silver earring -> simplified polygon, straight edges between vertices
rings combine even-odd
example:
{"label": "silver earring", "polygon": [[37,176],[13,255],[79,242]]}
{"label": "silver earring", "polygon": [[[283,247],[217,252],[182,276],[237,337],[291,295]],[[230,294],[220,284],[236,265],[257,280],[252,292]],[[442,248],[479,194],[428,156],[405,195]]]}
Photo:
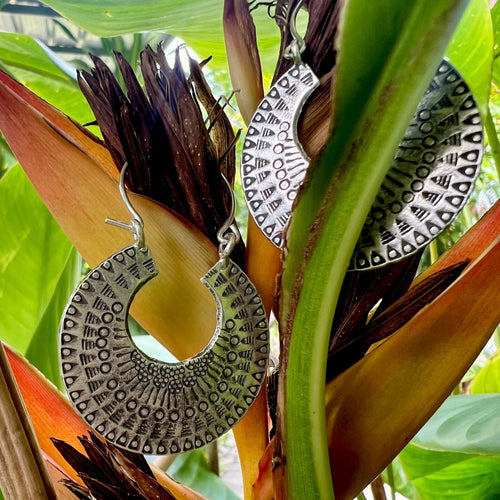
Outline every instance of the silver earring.
{"label": "silver earring", "polygon": [[294,66],[279,78],[259,105],[249,125],[243,147],[241,172],[243,187],[248,208],[258,226],[272,243],[279,248],[283,245],[284,232],[288,224],[294,199],[303,180],[310,160],[298,140],[298,121],[303,105],[318,85],[319,81],[309,66],[301,61],[301,55],[305,48],[305,43],[297,31],[295,22],[302,3],[301,0],[295,7],[290,18],[290,31],[293,39],[283,55],[294,62]]}
{"label": "silver earring", "polygon": [[264,380],[268,363],[269,345],[268,323],[260,297],[245,273],[228,257],[240,237],[234,222],[234,201],[231,215],[219,232],[219,260],[201,280],[210,290],[217,305],[217,327],[209,343],[201,353],[178,363],[166,363],[149,357],[135,346],[128,331],[127,320],[129,307],[136,292],[157,274],[155,263],[145,243],[142,220],[129,201],[124,184],[126,164],[120,175],[120,193],[133,218],[130,224],[109,220],[105,221],[134,233],[135,243],[115,253],[87,275],[70,298],[62,318],[60,328],[60,361],[63,378],[70,400],[88,425],[110,442],[132,451],[148,454],[172,454],[200,447],[216,439],[230,429],[243,416],[255,399]]}
{"label": "silver earring", "polygon": [[[350,270],[370,269],[403,259],[426,245],[451,223],[470,197],[480,169],[483,151],[483,135],[480,114],[469,87],[455,68],[447,61],[442,61],[405,134],[368,217],[350,263]],[[302,2],[298,2],[290,17],[290,29],[293,39],[284,56],[294,60],[294,66],[275,83],[258,107],[249,125],[242,153],[242,179],[247,205],[256,223],[266,236],[279,248],[283,245],[284,234],[290,218],[293,201],[304,179],[309,160],[298,140],[297,123],[304,103],[318,85],[318,79],[300,57],[305,47],[304,41],[297,32],[295,21]]]}
{"label": "silver earring", "polygon": [[366,221],[350,263],[350,269],[361,270],[379,267],[402,259],[414,253],[438,236],[455,218],[470,198],[482,162],[484,138],[480,114],[473,96],[466,82],[450,62],[442,60],[399,146],[389,171],[384,180]]}

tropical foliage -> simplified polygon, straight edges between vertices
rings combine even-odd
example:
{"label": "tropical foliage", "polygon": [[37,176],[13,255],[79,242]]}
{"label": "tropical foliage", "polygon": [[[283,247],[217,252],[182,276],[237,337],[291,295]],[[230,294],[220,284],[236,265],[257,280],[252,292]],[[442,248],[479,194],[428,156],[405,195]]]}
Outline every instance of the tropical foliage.
{"label": "tropical foliage", "polygon": [[[249,219],[246,244],[237,251],[266,306],[279,319],[280,369],[271,378],[268,409],[264,390],[234,431],[242,468],[245,498],[348,498],[355,497],[380,474],[392,489],[410,498],[490,499],[499,496],[500,436],[496,428],[499,386],[498,337],[490,339],[500,321],[500,202],[500,145],[495,131],[500,122],[498,45],[500,38],[500,4],[490,6],[486,0],[438,0],[426,2],[348,0],[344,2],[309,0],[300,23],[308,49],[304,56],[321,80],[320,88],[305,108],[299,137],[312,162],[294,210],[285,251],[280,254]],[[235,498],[209,469],[202,451],[179,457],[167,473],[151,470],[141,457],[128,456],[93,437],[77,439],[88,431],[63,397],[31,364],[61,389],[57,349],[58,322],[67,299],[83,272],[128,243],[129,236],[103,223],[106,217],[128,220],[116,184],[122,162],[134,160],[134,205],[144,218],[147,241],[161,273],[135,299],[131,313],[140,325],[180,360],[200,351],[214,332],[215,305],[198,280],[217,261],[216,230],[229,206],[219,170],[232,180],[237,159],[234,127],[248,122],[269,83],[286,69],[282,54],[289,37],[287,1],[265,2],[238,0],[213,1],[49,0],[42,3],[56,12],[53,28],[78,46],[78,33],[91,33],[111,71],[100,60],[80,54],[62,59],[43,43],[25,34],[0,32],[0,132],[0,201],[3,237],[0,242],[0,338],[28,360],[31,365],[9,348],[7,354],[51,478],[39,486],[56,489],[57,498],[86,498],[88,488],[101,498],[130,494],[134,498]],[[420,255],[370,275],[346,271],[365,218],[418,103],[443,55],[457,67],[474,93],[486,131],[487,143],[483,169],[470,203],[452,225]],[[341,358],[332,342],[338,327],[347,317],[352,341],[370,331],[361,355]],[[0,486],[6,494],[17,486],[7,471],[38,445],[22,448],[26,453],[9,453],[4,441],[0,458]],[[161,39],[171,56],[166,88],[152,94],[153,69],[164,65],[161,52],[140,45]],[[143,137],[130,132],[139,121],[149,127],[160,108],[166,130],[150,127]],[[184,63],[172,37],[179,37],[195,52]],[[232,87],[240,114],[218,99],[218,93],[230,99]],[[192,167],[203,182],[183,185]],[[25,469],[28,475],[44,467],[36,460]],[[136,102],[152,103],[146,119]],[[147,98],[138,92],[137,78],[148,90]],[[369,311],[383,299],[369,326]],[[188,141],[171,148],[174,135]],[[187,153],[203,150],[202,162]],[[29,492],[32,484],[23,477],[23,493]],[[155,178],[140,177],[154,168]],[[274,420],[271,441],[268,421]]]}

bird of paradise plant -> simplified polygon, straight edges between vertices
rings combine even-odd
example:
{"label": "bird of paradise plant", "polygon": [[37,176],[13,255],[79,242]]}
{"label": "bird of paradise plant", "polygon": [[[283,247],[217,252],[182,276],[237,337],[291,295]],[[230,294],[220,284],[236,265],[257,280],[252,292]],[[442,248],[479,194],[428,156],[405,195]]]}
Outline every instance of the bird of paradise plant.
{"label": "bird of paradise plant", "polygon": [[[274,310],[280,324],[280,368],[269,386],[269,398],[277,401],[269,416],[265,390],[234,430],[243,472],[245,499],[352,498],[379,475],[452,391],[499,323],[500,207],[498,203],[452,248],[414,280],[420,255],[370,273],[345,272],[365,219],[416,106],[445,51],[459,67],[476,33],[464,33],[460,20],[469,28],[480,18],[480,31],[487,30],[487,54],[472,64],[482,75],[471,83],[485,123],[492,125],[487,110],[493,47],[490,10],[483,0],[435,0],[432,4],[392,0],[381,5],[363,0],[333,1],[309,0],[305,58],[322,83],[307,105],[301,122],[300,139],[312,161],[294,209],[283,252],[276,250],[249,219],[247,246],[237,250],[268,311]],[[229,209],[221,174],[234,181],[236,137],[219,101],[213,97],[199,64],[191,60],[189,80],[185,76],[178,59],[172,69],[159,52],[147,47],[141,57],[145,93],[131,68],[119,54],[116,58],[127,89],[124,93],[107,67],[96,58],[94,71],[80,74],[80,85],[93,110],[104,140],[95,136],[5,74],[0,72],[0,128],[28,177],[67,236],[92,267],[126,242],[125,236],[99,222],[108,217],[126,218],[117,186],[119,169],[126,160],[131,167],[134,204],[144,219],[147,241],[159,267],[159,276],[139,294],[130,311],[136,320],[181,360],[201,350],[213,332],[216,307],[198,280],[217,260],[216,232]],[[61,394],[12,350],[6,351],[50,475],[49,480],[39,459],[26,471],[40,470],[45,497],[70,498],[108,497],[201,499],[200,495],[158,471],[152,473],[143,459],[123,453],[93,436],[77,439],[88,431]],[[261,68],[251,10],[257,3],[243,0],[225,0],[223,11],[224,31],[230,74],[242,117],[247,123],[263,95]],[[290,40],[289,16],[291,1],[272,2],[282,39],[275,79],[287,69],[281,54]],[[69,17],[80,8],[62,0],[45,2]],[[9,474],[3,474],[2,489],[16,483]],[[112,3],[100,0],[113,23]],[[274,417],[273,439],[269,440],[269,417]],[[31,494],[30,483],[23,477],[24,493]],[[467,78],[471,63],[460,68]],[[59,487],[61,477],[70,489]],[[375,315],[369,313],[382,300]]]}

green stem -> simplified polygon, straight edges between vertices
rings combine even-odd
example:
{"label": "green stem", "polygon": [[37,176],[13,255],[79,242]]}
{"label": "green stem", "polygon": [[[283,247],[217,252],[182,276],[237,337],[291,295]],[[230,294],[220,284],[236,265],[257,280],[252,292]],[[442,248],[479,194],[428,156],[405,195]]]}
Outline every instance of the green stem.
{"label": "green stem", "polygon": [[468,204],[464,206],[463,212],[463,216],[465,220],[467,228],[468,229],[470,229],[473,225],[474,224],[470,207],[470,205]]}
{"label": "green stem", "polygon": [[435,263],[438,259],[439,258],[439,254],[437,246],[437,239],[433,239],[429,245],[430,258],[431,264]]}
{"label": "green stem", "polygon": [[485,129],[489,144],[491,148],[491,154],[493,158],[496,168],[498,177],[500,178],[500,144],[491,112],[488,107],[488,112],[486,116],[485,123]]}
{"label": "green stem", "polygon": [[388,479],[388,483],[391,489],[391,500],[396,500],[396,496],[395,493],[396,489],[395,485],[394,468],[393,462],[391,462],[387,468]]}

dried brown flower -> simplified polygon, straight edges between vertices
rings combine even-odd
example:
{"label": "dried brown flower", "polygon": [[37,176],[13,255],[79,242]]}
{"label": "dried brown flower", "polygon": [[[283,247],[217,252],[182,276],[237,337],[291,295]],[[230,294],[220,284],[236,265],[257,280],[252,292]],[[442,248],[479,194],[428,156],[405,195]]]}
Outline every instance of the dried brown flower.
{"label": "dried brown flower", "polygon": [[[133,190],[163,204],[192,223],[217,245],[217,232],[226,220],[230,209],[230,195],[221,174],[225,175],[231,185],[234,181],[235,163],[234,143],[236,138],[230,123],[218,101],[214,97],[203,76],[202,67],[207,61],[200,64],[190,58],[191,78],[186,77],[178,49],[174,65],[170,67],[160,46],[155,52],[149,45],[141,54],[141,68],[145,89],[143,90],[132,68],[120,53],[114,54],[127,91],[123,91],[111,70],[98,57],[93,57],[94,70],[79,73],[79,84],[93,111],[106,143],[119,170],[128,161],[128,183]],[[241,245],[235,250],[237,259],[241,261],[243,249]],[[208,116],[206,121],[199,103],[204,106]]]}

